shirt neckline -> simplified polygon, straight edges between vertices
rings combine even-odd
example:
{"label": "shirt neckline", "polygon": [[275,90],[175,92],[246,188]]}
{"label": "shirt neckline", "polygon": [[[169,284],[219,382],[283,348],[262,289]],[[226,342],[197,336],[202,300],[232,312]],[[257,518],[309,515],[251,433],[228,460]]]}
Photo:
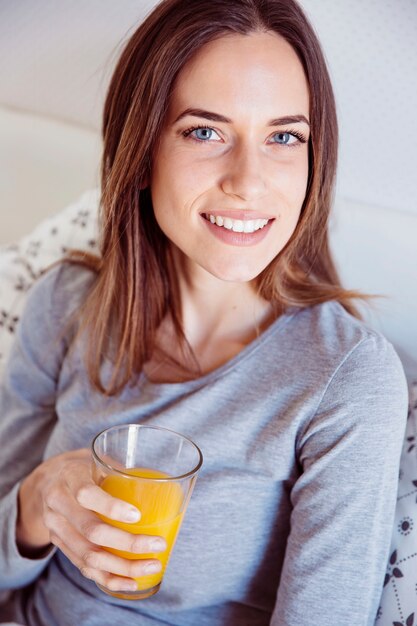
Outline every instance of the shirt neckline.
{"label": "shirt neckline", "polygon": [[183,390],[190,391],[196,388],[206,386],[236,367],[250,356],[263,345],[274,334],[282,330],[296,314],[300,310],[296,307],[292,307],[282,314],[273,322],[257,337],[243,348],[240,352],[223,364],[211,371],[197,378],[191,380],[180,382],[166,382],[160,383],[151,381],[143,371],[141,374],[139,380],[140,387],[150,389],[155,393],[171,393],[174,395]]}

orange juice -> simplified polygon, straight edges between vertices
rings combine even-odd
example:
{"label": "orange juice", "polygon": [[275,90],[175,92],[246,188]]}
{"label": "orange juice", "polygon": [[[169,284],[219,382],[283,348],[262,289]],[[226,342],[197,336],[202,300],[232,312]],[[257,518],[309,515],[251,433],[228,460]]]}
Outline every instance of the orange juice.
{"label": "orange juice", "polygon": [[162,570],[155,574],[145,575],[135,579],[139,590],[151,589],[160,584],[172,549],[182,521],[183,513],[182,508],[184,496],[181,486],[178,482],[168,480],[166,481],[139,480],[137,479],[170,478],[166,473],[147,468],[124,469],[124,474],[130,474],[132,478],[120,475],[110,475],[104,478],[100,486],[111,495],[130,503],[138,508],[141,513],[141,520],[136,523],[126,523],[118,522],[102,517],[110,524],[134,534],[158,535],[164,537],[167,543],[167,548],[164,552],[140,554],[131,553],[110,548],[106,549],[125,558],[132,559],[141,559],[158,558],[162,564]]}

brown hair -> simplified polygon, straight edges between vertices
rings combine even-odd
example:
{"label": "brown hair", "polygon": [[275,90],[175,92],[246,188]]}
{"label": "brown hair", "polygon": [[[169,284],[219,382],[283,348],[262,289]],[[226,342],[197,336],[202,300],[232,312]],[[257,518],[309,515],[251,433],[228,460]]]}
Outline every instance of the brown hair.
{"label": "brown hair", "polygon": [[[342,289],[330,252],[328,241],[328,219],[332,200],[337,158],[337,123],[334,98],[330,80],[318,39],[299,5],[293,0],[163,0],[132,35],[122,53],[112,78],[104,107],[101,216],[102,231],[100,260],[90,258],[90,265],[97,269],[97,279],[82,312],[82,328],[88,330],[87,367],[92,382],[97,389],[109,395],[117,393],[140,373],[144,364],[154,352],[156,332],[165,316],[170,316],[181,346],[187,344],[181,326],[178,288],[169,243],[156,222],[147,185],[154,150],[159,138],[175,79],[183,67],[203,45],[226,34],[248,34],[255,31],[272,31],[283,37],[295,50],[303,66],[310,91],[310,110],[309,177],[306,195],[296,230],[284,248],[255,281],[259,294],[282,310],[290,306],[305,307],[331,300],[338,300],[351,314],[358,315],[351,301],[360,294]],[[113,375],[105,386],[99,375],[102,361],[112,348]]]}

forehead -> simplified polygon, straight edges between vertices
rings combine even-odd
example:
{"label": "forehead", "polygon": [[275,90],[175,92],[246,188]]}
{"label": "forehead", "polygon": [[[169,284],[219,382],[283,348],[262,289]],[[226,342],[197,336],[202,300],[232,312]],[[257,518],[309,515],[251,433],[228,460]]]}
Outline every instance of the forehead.
{"label": "forehead", "polygon": [[285,39],[273,32],[255,32],[247,35],[226,35],[203,46],[184,67],[177,78],[171,100],[171,109],[177,109],[181,107],[196,106],[228,115],[258,111],[260,115],[275,117],[279,115],[302,114],[309,118],[309,92],[307,82],[302,65],[295,51]]}

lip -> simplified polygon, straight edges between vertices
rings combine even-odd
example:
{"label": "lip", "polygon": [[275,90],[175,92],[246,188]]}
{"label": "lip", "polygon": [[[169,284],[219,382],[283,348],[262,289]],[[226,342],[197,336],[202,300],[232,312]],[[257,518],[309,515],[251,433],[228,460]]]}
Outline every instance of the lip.
{"label": "lip", "polygon": [[276,216],[264,213],[258,212],[254,210],[211,210],[200,214],[203,218],[206,215],[212,215],[216,217],[219,216],[226,217],[237,220],[247,221],[249,220],[264,219],[273,220]]}
{"label": "lip", "polygon": [[[260,229],[252,233],[235,232],[213,224],[201,214],[201,217],[204,223],[211,233],[218,239],[224,243],[234,246],[241,246],[246,247],[255,245],[262,241],[266,237],[273,222],[273,220],[269,221],[267,225]],[[228,216],[223,213],[216,213],[219,215]],[[214,215],[216,214],[212,213],[210,214]]]}

